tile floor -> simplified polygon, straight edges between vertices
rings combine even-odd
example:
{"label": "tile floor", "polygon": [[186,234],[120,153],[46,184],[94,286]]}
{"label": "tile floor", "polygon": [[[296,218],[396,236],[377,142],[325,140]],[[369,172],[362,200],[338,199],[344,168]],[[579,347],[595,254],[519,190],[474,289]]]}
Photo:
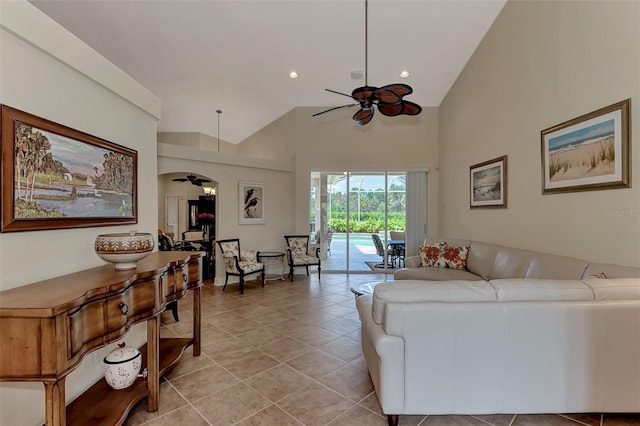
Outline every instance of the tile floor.
{"label": "tile floor", "polygon": [[[387,425],[386,417],[382,414],[361,352],[359,321],[350,284],[385,280],[385,274],[348,275],[342,274],[324,274],[319,282],[316,273],[310,276],[296,275],[293,281],[269,281],[263,289],[256,280],[247,284],[244,295],[240,295],[237,285],[229,285],[225,291],[208,283],[203,290],[202,317],[202,355],[193,358],[189,349],[178,366],[168,374],[161,386],[160,409],[153,413],[146,412],[146,400],[141,401],[131,412],[125,425],[242,425],[334,425],[351,426]],[[542,415],[423,416],[400,416],[400,425],[479,425],[512,426],[539,425],[558,426],[562,425],[619,426],[640,425],[640,414],[616,415],[585,414],[571,415],[546,414]],[[180,302],[180,322],[175,322],[168,311],[162,314],[161,336],[187,336],[191,330],[191,297]]]}

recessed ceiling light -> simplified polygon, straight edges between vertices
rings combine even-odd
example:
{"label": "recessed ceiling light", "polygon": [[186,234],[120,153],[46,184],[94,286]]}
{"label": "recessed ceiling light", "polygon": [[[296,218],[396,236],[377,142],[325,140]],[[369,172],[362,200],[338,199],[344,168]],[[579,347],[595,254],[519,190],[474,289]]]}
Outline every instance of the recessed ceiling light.
{"label": "recessed ceiling light", "polygon": [[294,79],[298,78],[298,73],[295,71],[291,71],[289,74],[289,78]]}
{"label": "recessed ceiling light", "polygon": [[401,78],[405,78],[409,77],[410,73],[408,71],[404,70],[399,74]]}

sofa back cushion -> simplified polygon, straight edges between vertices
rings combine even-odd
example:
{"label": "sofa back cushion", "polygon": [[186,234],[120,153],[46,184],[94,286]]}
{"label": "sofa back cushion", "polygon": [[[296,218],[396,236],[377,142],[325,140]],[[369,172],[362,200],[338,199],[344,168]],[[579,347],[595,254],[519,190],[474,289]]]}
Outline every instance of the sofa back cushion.
{"label": "sofa back cushion", "polygon": [[505,247],[500,247],[496,253],[489,277],[490,280],[496,279],[515,278],[523,278],[535,253],[527,250]]}
{"label": "sofa back cushion", "polygon": [[379,324],[383,324],[386,303],[407,302],[477,302],[496,301],[496,296],[493,288],[487,281],[472,281],[454,280],[445,282],[404,280],[399,282],[386,282],[377,285],[374,290],[372,313],[374,321]]}
{"label": "sofa back cushion", "polygon": [[635,300],[640,300],[640,278],[621,278],[619,279],[588,279],[582,280],[582,283],[591,288],[595,296],[595,300],[604,301]]}
{"label": "sofa back cushion", "polygon": [[467,258],[467,270],[479,276],[484,280],[488,280],[490,275],[495,258],[500,246],[493,244],[473,241],[475,242],[471,242],[469,252]]}
{"label": "sofa back cushion", "polygon": [[592,263],[594,264],[589,264],[585,270],[582,278],[586,278],[604,273],[606,278],[640,278],[640,268],[636,267],[618,265],[601,263]]}
{"label": "sofa back cushion", "polygon": [[530,301],[590,301],[594,300],[594,295],[592,289],[579,280],[557,279],[499,279],[490,281],[490,282],[496,293],[498,301],[503,302]]}
{"label": "sofa back cushion", "polygon": [[582,260],[566,257],[540,253],[535,253],[525,274],[525,278],[536,278],[557,279],[576,280],[581,279],[588,263]]}

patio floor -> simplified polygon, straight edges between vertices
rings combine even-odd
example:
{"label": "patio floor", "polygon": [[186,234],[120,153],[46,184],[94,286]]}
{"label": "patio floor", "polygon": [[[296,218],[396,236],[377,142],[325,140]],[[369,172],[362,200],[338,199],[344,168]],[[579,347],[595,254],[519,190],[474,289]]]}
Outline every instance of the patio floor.
{"label": "patio floor", "polygon": [[330,254],[327,254],[327,258],[322,260],[322,268],[323,272],[329,272],[338,271],[342,272],[347,271],[347,249],[349,248],[349,272],[366,273],[374,273],[369,266],[364,262],[372,262],[378,265],[382,260],[381,256],[377,255],[373,241],[370,233],[351,233],[348,248],[345,233],[335,233],[332,238]]}

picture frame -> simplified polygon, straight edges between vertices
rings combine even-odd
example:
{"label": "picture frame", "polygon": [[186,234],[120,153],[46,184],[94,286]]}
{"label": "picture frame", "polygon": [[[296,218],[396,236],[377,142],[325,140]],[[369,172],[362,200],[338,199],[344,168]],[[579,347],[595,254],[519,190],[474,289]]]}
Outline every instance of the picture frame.
{"label": "picture frame", "polygon": [[0,232],[11,232],[134,224],[138,222],[137,181],[137,151],[119,145],[17,109],[0,104],[0,127],[1,147],[0,176],[2,192],[0,199]]}
{"label": "picture frame", "polygon": [[541,131],[541,142],[542,194],[622,188],[630,188],[630,114],[631,100],[627,99],[616,103]]}
{"label": "picture frame", "polygon": [[266,188],[264,184],[257,182],[239,181],[239,224],[266,224]]}
{"label": "picture frame", "polygon": [[487,161],[470,166],[470,208],[507,208],[508,180],[508,156],[504,155]]}

